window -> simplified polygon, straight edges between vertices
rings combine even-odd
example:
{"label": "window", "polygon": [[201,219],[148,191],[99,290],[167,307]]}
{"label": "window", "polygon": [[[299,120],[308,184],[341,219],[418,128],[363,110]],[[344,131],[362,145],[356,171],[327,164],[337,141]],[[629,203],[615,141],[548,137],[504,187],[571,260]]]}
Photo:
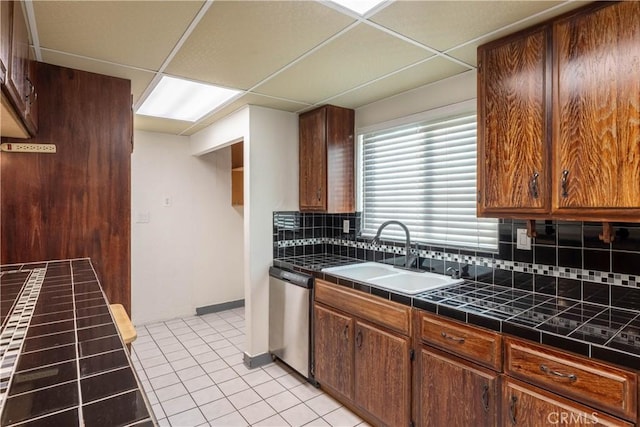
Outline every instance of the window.
{"label": "window", "polygon": [[[388,220],[400,220],[410,229],[412,240],[439,246],[450,246],[484,250],[497,250],[497,219],[476,218],[476,114],[467,114],[438,120],[405,125],[360,135],[360,192],[362,212],[362,236],[373,237],[381,223]],[[404,240],[404,234],[400,228],[391,226],[383,231],[383,237]]]}

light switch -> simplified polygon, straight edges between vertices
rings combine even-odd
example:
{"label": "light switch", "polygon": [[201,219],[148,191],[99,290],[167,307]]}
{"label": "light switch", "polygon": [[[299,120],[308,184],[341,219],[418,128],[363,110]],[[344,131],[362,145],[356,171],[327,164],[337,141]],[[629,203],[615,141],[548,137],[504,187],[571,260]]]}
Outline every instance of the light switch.
{"label": "light switch", "polygon": [[527,230],[525,229],[517,229],[517,249],[524,250],[531,250],[531,240],[532,239],[527,236]]}

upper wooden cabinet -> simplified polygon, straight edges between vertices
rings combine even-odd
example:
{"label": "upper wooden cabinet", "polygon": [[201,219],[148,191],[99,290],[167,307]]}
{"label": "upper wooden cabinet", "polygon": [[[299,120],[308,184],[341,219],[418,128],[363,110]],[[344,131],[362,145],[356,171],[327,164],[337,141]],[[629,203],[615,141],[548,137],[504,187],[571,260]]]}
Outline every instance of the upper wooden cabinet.
{"label": "upper wooden cabinet", "polygon": [[547,114],[548,72],[550,63],[547,59],[549,29],[543,28],[482,47],[479,52],[478,90],[479,114],[478,139],[479,143],[478,164],[478,210],[480,214],[494,214],[522,212],[543,214],[549,211],[550,202],[548,177],[549,165],[549,153],[547,147]]}
{"label": "upper wooden cabinet", "polygon": [[640,221],[640,53],[640,2],[605,3],[591,5],[535,29],[522,32],[480,47],[478,53],[478,216],[525,218],[546,218],[607,221],[612,220]]}
{"label": "upper wooden cabinet", "polygon": [[640,2],[622,2],[586,13],[568,17],[555,23],[553,30],[554,43],[553,150],[555,154],[552,171],[556,190],[553,194],[553,210],[571,215],[581,216],[593,213],[603,217],[614,215],[638,215],[640,211]]}
{"label": "upper wooden cabinet", "polygon": [[299,115],[299,198],[300,212],[311,212],[346,213],[355,211],[354,188],[354,110],[328,105]]}
{"label": "upper wooden cabinet", "polygon": [[33,80],[31,61],[29,57],[29,50],[28,31],[25,17],[20,2],[4,2],[0,8],[2,25],[2,40],[0,44],[0,77],[2,77],[2,101],[1,105],[2,123],[2,136],[25,138],[36,135],[37,130],[37,115],[36,102],[37,96]]}

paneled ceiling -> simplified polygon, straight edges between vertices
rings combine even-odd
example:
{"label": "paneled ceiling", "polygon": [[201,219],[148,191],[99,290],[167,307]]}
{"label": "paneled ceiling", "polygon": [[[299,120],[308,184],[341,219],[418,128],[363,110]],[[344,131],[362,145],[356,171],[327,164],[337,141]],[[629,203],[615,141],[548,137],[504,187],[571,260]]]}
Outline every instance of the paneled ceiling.
{"label": "paneled ceiling", "polygon": [[41,1],[33,0],[24,3],[30,29],[33,58],[49,63],[129,79],[132,83],[134,108],[139,106],[163,74],[242,90],[241,94],[195,123],[136,115],[134,121],[136,129],[184,135],[192,134],[247,104],[257,105],[294,112],[302,112],[326,103],[354,108],[473,69],[476,65],[476,47],[483,43],[573,9],[585,3],[560,1],[391,1],[383,3],[362,17],[331,2],[305,1]]}

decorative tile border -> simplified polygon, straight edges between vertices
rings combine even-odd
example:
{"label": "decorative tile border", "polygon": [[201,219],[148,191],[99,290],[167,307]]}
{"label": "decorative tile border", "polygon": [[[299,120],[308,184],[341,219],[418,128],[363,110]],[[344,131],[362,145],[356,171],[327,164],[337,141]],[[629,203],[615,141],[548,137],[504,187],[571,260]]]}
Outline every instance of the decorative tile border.
{"label": "decorative tile border", "polygon": [[35,307],[46,273],[46,268],[37,268],[33,269],[22,290],[19,298],[9,318],[5,327],[0,336],[0,412],[1,414],[10,380],[13,374]]}
{"label": "decorative tile border", "polygon": [[[540,275],[616,285],[636,288],[640,288],[640,276],[557,266],[511,261],[468,255],[455,254],[437,251],[420,250],[416,252],[420,257],[452,262],[456,262],[509,271],[529,273]],[[285,248],[321,244],[329,244],[353,248],[382,252],[397,255],[406,255],[404,246],[384,245],[375,245],[369,242],[357,241],[346,239],[324,237],[305,239],[283,240],[275,242],[276,247]],[[411,253],[416,254],[414,249]]]}

